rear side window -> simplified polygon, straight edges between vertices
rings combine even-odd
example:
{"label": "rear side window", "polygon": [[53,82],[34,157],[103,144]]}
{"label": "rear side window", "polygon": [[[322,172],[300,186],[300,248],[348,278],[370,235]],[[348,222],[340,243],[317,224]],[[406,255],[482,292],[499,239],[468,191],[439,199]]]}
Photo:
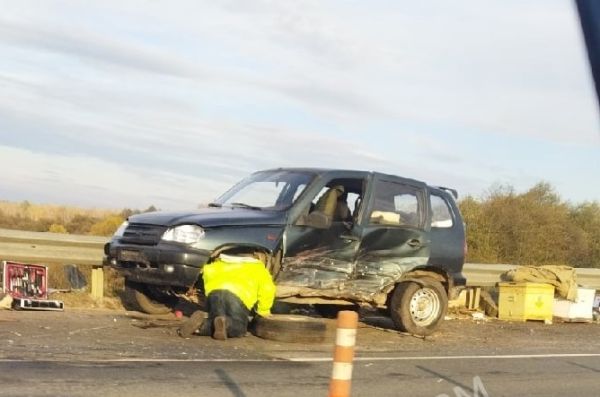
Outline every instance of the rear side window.
{"label": "rear side window", "polygon": [[431,201],[432,216],[431,227],[442,228],[449,228],[453,226],[452,212],[448,203],[445,199],[440,196],[432,194],[430,197]]}
{"label": "rear side window", "polygon": [[375,194],[370,217],[370,224],[395,225],[405,225],[418,227],[421,223],[421,207],[419,197],[419,190],[409,185],[398,183],[383,181],[376,181]]}

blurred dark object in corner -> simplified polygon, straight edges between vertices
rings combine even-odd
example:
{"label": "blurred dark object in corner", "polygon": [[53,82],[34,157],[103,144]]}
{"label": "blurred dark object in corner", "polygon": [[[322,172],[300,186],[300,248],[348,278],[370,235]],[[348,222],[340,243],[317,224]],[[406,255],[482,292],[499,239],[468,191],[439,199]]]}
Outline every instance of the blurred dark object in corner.
{"label": "blurred dark object in corner", "polygon": [[584,37],[588,52],[592,73],[594,80],[597,95],[597,99],[600,101],[600,1],[596,0],[575,0],[579,14]]}
{"label": "blurred dark object in corner", "polygon": [[73,291],[83,291],[87,284],[85,277],[77,267],[75,264],[71,264],[64,267],[65,274],[68,280]]}

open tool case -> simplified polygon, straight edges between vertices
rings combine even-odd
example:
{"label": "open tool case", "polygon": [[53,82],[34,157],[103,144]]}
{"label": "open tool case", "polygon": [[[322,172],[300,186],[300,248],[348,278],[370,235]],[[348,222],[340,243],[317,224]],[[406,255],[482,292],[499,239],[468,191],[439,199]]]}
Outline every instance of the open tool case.
{"label": "open tool case", "polygon": [[25,264],[7,261],[2,261],[2,287],[4,292],[10,295],[13,299],[13,309],[36,310],[64,310],[64,305],[62,301],[48,299],[48,270],[46,266],[40,265]]}

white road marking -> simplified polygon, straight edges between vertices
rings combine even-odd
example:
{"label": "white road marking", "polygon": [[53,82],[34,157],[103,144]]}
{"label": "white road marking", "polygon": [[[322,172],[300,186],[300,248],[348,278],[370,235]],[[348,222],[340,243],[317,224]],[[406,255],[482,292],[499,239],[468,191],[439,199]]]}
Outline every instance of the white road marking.
{"label": "white road marking", "polygon": [[[542,354],[520,355],[473,355],[451,356],[399,356],[385,357],[355,357],[353,361],[424,361],[447,360],[467,360],[490,359],[521,359],[544,358],[557,358],[596,357],[600,357],[600,353],[566,353],[564,354]],[[330,358],[305,358],[301,357],[295,358],[287,358],[287,361],[300,362],[326,362],[333,360]]]}
{"label": "white road marking", "polygon": [[[195,359],[151,358],[131,358],[97,359],[61,360],[41,359],[4,359],[0,358],[0,363],[39,362],[86,363],[142,363],[146,362],[151,363],[186,363],[184,362],[208,363],[212,362],[219,363],[254,363],[277,362],[298,362],[302,363],[321,362],[331,362],[334,360],[330,357],[274,357],[272,358],[250,359],[237,359],[217,358]],[[469,360],[492,359],[524,359],[547,358],[571,358],[600,357],[600,353],[561,353],[557,354],[540,354],[518,355],[471,355],[449,356],[393,356],[355,357],[354,362],[375,361],[424,361],[447,360]]]}

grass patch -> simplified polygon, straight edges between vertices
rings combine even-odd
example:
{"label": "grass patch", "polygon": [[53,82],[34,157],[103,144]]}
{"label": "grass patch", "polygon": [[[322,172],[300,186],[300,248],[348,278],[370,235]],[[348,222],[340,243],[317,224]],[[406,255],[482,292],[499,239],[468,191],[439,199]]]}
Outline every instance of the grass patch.
{"label": "grass patch", "polygon": [[[65,271],[65,265],[61,263],[51,263],[45,265],[48,266],[48,284],[50,288],[61,290],[72,289]],[[117,273],[114,269],[105,268],[104,275],[104,297],[119,297],[124,289],[124,278]],[[84,276],[87,283],[84,292],[89,294],[91,291],[91,278],[92,266],[84,265],[76,266]]]}
{"label": "grass patch", "polygon": [[119,310],[123,310],[124,307],[121,301],[121,297],[124,290],[124,278],[117,273],[114,269],[105,268],[104,275],[104,299],[100,302],[96,302],[91,296],[91,278],[92,266],[84,265],[78,265],[77,267],[84,277],[87,283],[86,287],[80,291],[70,291],[71,287],[65,269],[65,264],[61,263],[48,263],[48,284],[51,289],[60,290],[70,290],[67,292],[54,292],[49,295],[49,299],[60,300],[64,302],[66,308],[99,308]]}

